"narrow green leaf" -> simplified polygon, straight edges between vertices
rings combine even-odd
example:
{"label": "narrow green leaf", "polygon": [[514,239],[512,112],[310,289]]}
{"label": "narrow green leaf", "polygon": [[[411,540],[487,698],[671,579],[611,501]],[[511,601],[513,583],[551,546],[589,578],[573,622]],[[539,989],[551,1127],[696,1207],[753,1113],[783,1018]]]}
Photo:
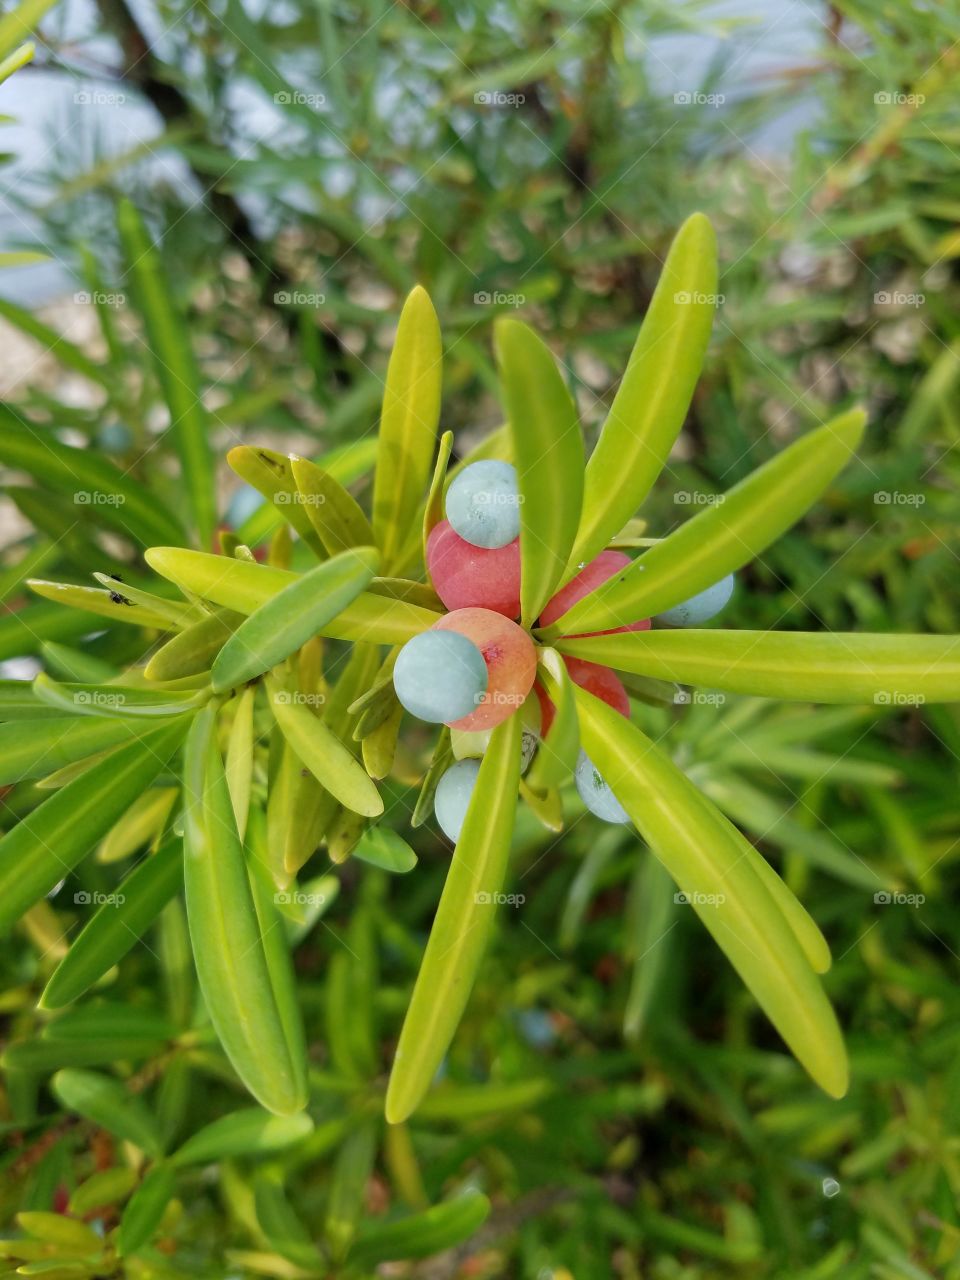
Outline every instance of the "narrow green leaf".
{"label": "narrow green leaf", "polygon": [[378,780],[386,778],[393,768],[404,709],[396,699],[389,709],[387,716],[372,729],[365,729],[359,734],[363,764],[370,777]]}
{"label": "narrow green leaf", "polygon": [[87,1254],[100,1251],[103,1242],[88,1225],[59,1213],[39,1211],[24,1211],[16,1215],[17,1224],[32,1238],[74,1253]]}
{"label": "narrow green leaf", "polygon": [[183,877],[182,841],[174,839],[140,863],[118,886],[115,902],[104,902],[80,932],[48,981],[40,1000],[41,1008],[52,1009],[63,1007],[81,996],[135,945],[181,886]]}
{"label": "narrow green leaf", "polygon": [[144,792],[110,830],[101,842],[96,852],[97,861],[104,864],[123,860],[144,846],[153,843],[164,831],[174,804],[179,796],[179,787],[153,787]]}
{"label": "narrow green leaf", "polygon": [[216,609],[213,613],[192,624],[171,638],[152,655],[144,670],[145,678],[150,681],[162,682],[186,677],[204,672],[210,669],[217,654],[243,620],[243,614],[224,609]]}
{"label": "narrow green leaf", "polygon": [[96,1210],[112,1206],[126,1199],[136,1185],[138,1179],[134,1169],[123,1166],[118,1166],[94,1174],[88,1178],[72,1192],[68,1205],[70,1213],[80,1216],[84,1216]]}
{"label": "narrow green leaf", "polygon": [[855,408],[801,438],[739,483],[721,501],[705,508],[578,603],[543,633],[545,638],[611,629],[650,617],[692,597],[752,560],[793,524],[812,506],[855,452],[864,430],[865,414]]}
{"label": "narrow green leaf", "polygon": [[716,305],[717,277],[716,244],[713,230],[705,215],[696,212],[687,219],[674,239],[619,388],[586,469],[582,518],[564,578],[574,577],[581,563],[592,560],[637,512],[665,464],[690,405],[708,343]]}
{"label": "narrow green leaf", "polygon": [[13,9],[0,18],[0,58],[5,58],[20,44],[31,36],[40,21],[57,0],[22,0]]}
{"label": "narrow green leaf", "polygon": [[960,702],[960,636],[741,631],[680,629],[563,640],[557,644],[561,651],[618,669],[710,688],[781,699],[830,703],[872,703],[881,708],[918,706],[926,702]]}
{"label": "narrow green leaf", "polygon": [[35,579],[29,579],[26,584],[32,592],[59,605],[80,610],[116,621],[147,628],[171,630],[171,623],[167,617],[142,605],[114,600],[111,591],[72,584]]}
{"label": "narrow green leaf", "polygon": [[254,755],[254,711],[255,689],[251,686],[242,691],[235,704],[233,721],[230,728],[225,763],[225,773],[239,836],[243,841],[246,831],[252,786]]}
{"label": "narrow green leaf", "polygon": [[270,708],[286,740],[302,762],[325,788],[350,810],[373,818],[383,812],[383,803],[375,786],[356,759],[324,722],[315,715],[311,709],[295,700],[295,695],[286,691],[272,678],[267,679]]}
{"label": "narrow green leaf", "polygon": [[749,857],[747,841],[728,823],[718,819],[717,811],[656,744],[617,712],[583,690],[575,688],[583,748],[612,789],[654,854],[659,858],[801,1064],[830,1096],[841,1097],[847,1088],[846,1052],[835,1016],[790,925]]}
{"label": "narrow green leaf", "polygon": [[329,1194],[324,1235],[334,1262],[342,1261],[347,1254],[363,1211],[366,1186],[372,1172],[376,1149],[377,1127],[373,1120],[367,1119],[357,1124],[341,1146],[334,1167]]}
{"label": "narrow green leaf", "polygon": [[201,690],[196,694],[186,697],[179,693],[134,686],[126,686],[117,684],[93,685],[58,682],[41,672],[33,681],[33,689],[39,702],[74,715],[98,718],[128,717],[151,719],[175,717],[195,711],[209,694]]}
{"label": "narrow green leaf", "polygon": [[371,525],[362,509],[353,497],[335,477],[307,459],[291,456],[290,465],[300,501],[327,554],[334,555],[353,547],[371,546],[375,540]]}
{"label": "narrow green leaf", "polygon": [[298,1083],[302,1078],[301,1065],[293,1063],[276,1000],[248,875],[243,847],[238,836],[220,754],[213,733],[215,712],[209,707],[198,715],[188,737],[184,773],[186,799],[184,876],[189,927],[200,986],[211,1020],[226,1054],[246,1086],[266,1109],[284,1115],[302,1110],[307,1096]]}
{"label": "narrow green leaf", "polygon": [[449,728],[444,726],[437,739],[433,754],[418,795],[410,825],[415,829],[423,825],[432,814],[436,790],[441,778],[454,759]]}
{"label": "narrow green leaf", "polygon": [[584,455],[576,407],[551,352],[533,330],[518,320],[500,319],[496,326],[496,348],[520,491],[521,621],[530,627],[555,590],[569,558],[580,521],[584,479]]}
{"label": "narrow green leaf", "polygon": [[61,768],[142,736],[151,728],[132,719],[80,717],[58,717],[25,722],[0,723],[0,784],[6,785],[28,779],[42,777]]}
{"label": "narrow green leaf", "polygon": [[[190,592],[242,614],[250,615],[285,588],[300,580],[300,575],[265,565],[174,547],[152,547],[144,556],[154,570]],[[440,614],[401,600],[390,599],[367,592],[360,594],[321,629],[321,634],[335,639],[380,644],[401,644],[436,623]]]}
{"label": "narrow green leaf", "polygon": [[141,1247],[149,1242],[160,1225],[167,1207],[174,1194],[175,1184],[174,1170],[166,1163],[157,1163],[150,1169],[124,1209],[119,1230],[118,1247],[121,1256],[128,1257],[136,1253]]}
{"label": "narrow green leaf", "polygon": [[190,1137],[170,1158],[171,1167],[178,1168],[191,1165],[212,1163],[235,1158],[259,1158],[275,1154],[302,1142],[313,1130],[313,1120],[305,1113],[288,1116],[272,1115],[260,1108],[248,1108],[235,1111],[212,1122]]}
{"label": "narrow green leaf", "polygon": [[311,1239],[309,1233],[297,1215],[285,1193],[279,1169],[267,1168],[254,1179],[254,1192],[257,1220],[270,1245],[280,1256],[311,1273],[323,1274],[325,1269],[323,1255]]}
{"label": "narrow green leaf", "polygon": [[579,731],[571,681],[565,665],[556,650],[547,648],[540,652],[539,659],[544,687],[555,708],[555,715],[548,732],[541,740],[526,780],[531,789],[542,790],[561,785],[571,777],[576,765],[579,747]]}
{"label": "narrow green leaf", "polygon": [[373,528],[387,573],[393,571],[404,548],[429,481],[441,404],[442,346],[438,320],[429,296],[419,285],[408,295],[401,316],[387,371],[380,423],[378,452],[373,494]]}
{"label": "narrow green leaf", "polygon": [[154,1119],[144,1102],[113,1078],[93,1072],[74,1068],[61,1070],[53,1077],[52,1088],[59,1101],[68,1111],[77,1113],[125,1141],[129,1141],[150,1155],[157,1156],[161,1149],[161,1138]]}
{"label": "narrow green leaf", "polygon": [[227,641],[213,664],[211,679],[214,690],[219,691],[234,687],[256,677],[284,660],[316,634],[358,596],[371,581],[377,569],[377,553],[371,546],[345,551],[295,579],[248,617]]}
{"label": "narrow green leaf", "polygon": [[426,547],[431,531],[443,518],[445,485],[450,457],[453,449],[454,435],[452,431],[446,431],[441,436],[433,474],[425,505],[422,527],[422,547],[424,562],[426,561]]}
{"label": "narrow green leaf", "polygon": [[181,479],[193,531],[201,546],[210,545],[216,524],[215,470],[209,439],[209,419],[203,402],[200,378],[190,340],[191,329],[177,311],[167,289],[164,266],[138,211],[129,200],[123,199],[118,207],[118,225],[137,304],[145,324],[147,339],[146,345],[170,414],[170,428],[180,461]]}
{"label": "narrow green leaf", "polygon": [[407,842],[391,828],[381,825],[366,829],[353,851],[353,856],[371,865],[395,874],[404,874],[412,870],[417,864],[417,855]]}
{"label": "narrow green leaf", "polygon": [[125,1036],[116,1039],[80,1040],[54,1040],[38,1038],[11,1043],[0,1057],[0,1064],[5,1070],[47,1074],[65,1067],[111,1066],[117,1062],[138,1061],[153,1057],[169,1047],[163,1040],[133,1036]]}
{"label": "narrow green leaf", "polygon": [[95,451],[62,444],[46,431],[33,430],[18,419],[8,407],[0,407],[0,464],[32,475],[44,491],[63,494],[74,503],[78,519],[87,516],[145,545],[157,542],[178,541],[182,535],[180,525],[145,487],[132,479]]}
{"label": "narrow green leaf", "polygon": [[228,465],[245,481],[264,495],[288,524],[294,528],[307,545],[323,560],[327,554],[307,508],[301,501],[291,457],[265,447],[239,446],[230,450],[227,455]]}
{"label": "narrow green leaf", "polygon": [[387,1092],[386,1117],[389,1123],[401,1123],[412,1114],[428,1089],[464,1011],[492,926],[496,902],[505,878],[516,806],[520,764],[521,718],[514,714],[495,729],[483,760],[450,868],[400,1037]]}
{"label": "narrow green leaf", "polygon": [[350,1255],[351,1264],[373,1267],[382,1262],[430,1257],[468,1241],[489,1217],[491,1205],[487,1197],[479,1191],[470,1188],[463,1193],[419,1213],[385,1223],[372,1223],[361,1229]]}
{"label": "narrow green leaf", "polygon": [[167,765],[183,739],[187,726],[185,719],[178,719],[118,749],[46,800],[23,821],[0,838],[0,930],[7,930],[31,904],[46,894],[91,851],[97,841]]}

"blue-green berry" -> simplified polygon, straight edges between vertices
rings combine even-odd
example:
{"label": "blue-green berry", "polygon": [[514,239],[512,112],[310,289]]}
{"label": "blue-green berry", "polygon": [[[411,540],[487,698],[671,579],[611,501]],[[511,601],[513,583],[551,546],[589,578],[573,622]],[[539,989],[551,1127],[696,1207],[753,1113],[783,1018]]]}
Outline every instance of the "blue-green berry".
{"label": "blue-green berry", "polygon": [[691,627],[698,626],[716,616],[728,603],[734,590],[735,578],[733,574],[729,574],[721,580],[687,600],[656,616],[655,623],[676,627]]}
{"label": "blue-green berry", "polygon": [[575,782],[577,790],[586,807],[596,816],[609,823],[620,824],[630,822],[629,816],[599,772],[585,753],[581,750],[575,772]]}
{"label": "blue-green berry", "polygon": [[404,708],[422,720],[432,723],[450,723],[474,712],[488,684],[488,671],[480,650],[470,639],[458,632],[446,630],[428,630],[414,637],[403,646],[394,667],[393,680],[397,696]]}
{"label": "blue-green berry", "polygon": [[469,804],[479,773],[480,761],[472,758],[459,761],[450,767],[441,778],[437,787],[434,800],[435,815],[443,832],[454,844],[458,841]]}
{"label": "blue-green berry", "polygon": [[520,499],[516,469],[511,464],[496,460],[483,460],[469,465],[454,479],[447,492],[445,503],[446,517],[455,533],[473,546],[488,549],[504,547],[518,538],[520,523],[519,509]]}

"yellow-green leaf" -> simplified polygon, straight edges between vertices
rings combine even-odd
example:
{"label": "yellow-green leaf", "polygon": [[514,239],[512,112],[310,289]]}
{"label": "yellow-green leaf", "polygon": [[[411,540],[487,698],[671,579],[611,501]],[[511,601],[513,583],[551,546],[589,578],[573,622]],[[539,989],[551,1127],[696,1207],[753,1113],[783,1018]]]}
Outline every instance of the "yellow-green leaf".
{"label": "yellow-green leaf", "polygon": [[576,407],[551,352],[533,330],[518,320],[502,319],[496,325],[496,348],[520,491],[521,619],[524,626],[531,625],[556,588],[569,558],[581,515],[584,478],[584,455]]}
{"label": "yellow-green leaf", "polygon": [[442,369],[442,343],[436,314],[427,292],[417,285],[405,301],[388,367],[380,424],[379,441],[373,493],[373,527],[383,558],[386,573],[397,567],[429,481],[440,412]]}
{"label": "yellow-green leaf", "polygon": [[546,638],[612,629],[661,612],[697,594],[750,561],[803,516],[852,457],[862,437],[866,415],[856,408],[805,435],[741,482],[719,501],[706,507],[578,603],[543,632]]}
{"label": "yellow-green leaf", "polygon": [[714,807],[671,761],[664,751],[624,717],[582,689],[575,688],[583,748],[627,812],[654,854],[659,858],[801,1064],[829,1095],[841,1097],[847,1088],[847,1056],[834,1013],[793,930],[744,848],[746,842],[729,823],[719,821]]}
{"label": "yellow-green leaf", "polygon": [[516,807],[520,765],[521,719],[515,714],[495,728],[480,770],[450,867],[396,1051],[386,1098],[386,1118],[391,1124],[405,1121],[416,1109],[427,1090],[455,1032],[465,1007],[491,930],[497,901],[505,879]]}

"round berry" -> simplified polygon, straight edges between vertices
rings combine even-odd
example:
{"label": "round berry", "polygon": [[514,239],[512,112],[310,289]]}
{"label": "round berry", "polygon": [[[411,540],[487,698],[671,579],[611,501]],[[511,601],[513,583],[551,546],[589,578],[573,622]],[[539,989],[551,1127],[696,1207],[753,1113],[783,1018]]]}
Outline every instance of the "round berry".
{"label": "round berry", "polygon": [[[587,595],[631,565],[631,558],[621,551],[607,549],[603,551],[591,561],[582,567],[576,576],[555,594],[544,607],[539,620],[541,626],[549,626]],[[650,626],[650,619],[642,619],[606,632],[577,633],[585,635],[608,634],[618,632],[647,630]]]}
{"label": "round berry", "polygon": [[448,631],[459,633],[466,637],[479,649],[487,668],[488,682],[477,698],[472,713],[448,721],[454,728],[474,731],[492,728],[506,719],[524,703],[533,685],[536,669],[536,651],[532,640],[526,631],[500,614],[482,608],[465,608],[446,614],[431,628],[431,632]]}
{"label": "round berry", "polygon": [[469,758],[455,763],[443,774],[437,786],[434,799],[434,810],[438,823],[445,834],[454,844],[458,841],[469,804],[479,774],[480,764],[479,759]]}
{"label": "round berry", "polygon": [[713,618],[726,606],[732,596],[735,584],[735,575],[729,574],[721,580],[687,600],[655,616],[658,624],[675,627],[695,627]]}
{"label": "round berry", "polygon": [[446,494],[445,513],[454,531],[462,538],[476,547],[492,549],[506,546],[519,536],[519,490],[516,470],[511,464],[496,460],[484,460],[468,465],[454,479]]}
{"label": "round berry", "polygon": [[397,698],[410,713],[430,723],[442,723],[457,720],[475,709],[488,684],[487,667],[480,649],[470,638],[458,631],[441,631],[433,628],[414,637],[402,647],[392,673]]}
{"label": "round berry", "polygon": [[474,546],[456,533],[447,520],[437,523],[429,535],[426,552],[427,567],[432,584],[445,607],[452,610],[469,607],[478,607],[491,610],[510,618],[516,618],[520,611],[520,561],[519,538],[504,546],[490,549]]}
{"label": "round berry", "polygon": [[586,807],[596,816],[609,823],[620,824],[630,822],[629,816],[599,772],[585,753],[581,750],[575,773],[575,782],[577,790]]}

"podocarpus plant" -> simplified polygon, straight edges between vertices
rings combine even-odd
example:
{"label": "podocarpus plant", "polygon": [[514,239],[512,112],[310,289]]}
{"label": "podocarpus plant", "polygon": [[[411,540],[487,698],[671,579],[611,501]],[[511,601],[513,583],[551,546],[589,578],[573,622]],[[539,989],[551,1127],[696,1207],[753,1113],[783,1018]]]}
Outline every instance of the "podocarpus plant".
{"label": "podocarpus plant", "polygon": [[[78,865],[100,839],[158,838],[159,849],[121,883],[123,907],[95,915],[65,956],[41,997],[46,1009],[74,1002],[118,962],[184,880],[193,953],[207,1009],[228,1059],[255,1097],[275,1113],[297,1113],[309,1098],[304,1037],[282,922],[304,925],[299,874],[322,845],[335,863],[354,855],[394,871],[410,870],[416,858],[398,835],[372,824],[383,808],[373,780],[389,774],[402,721],[389,674],[397,647],[440,621],[440,603],[421,573],[423,543],[440,516],[453,436],[436,439],[441,407],[441,338],[431,301],[417,288],[404,306],[386,381],[370,516],[327,467],[253,446],[232,451],[231,465],[271,500],[257,530],[273,534],[267,564],[229,534],[219,554],[173,546],[153,547],[145,559],[184,599],[101,577],[101,590],[34,581],[38,593],[99,615],[172,636],[120,675],[5,686],[6,723],[0,731],[4,783],[45,776],[55,792],[0,840],[0,920],[7,928]],[[557,711],[521,793],[547,823],[557,821],[556,791],[567,784],[581,743],[653,853],[665,866],[800,1062],[831,1096],[844,1093],[848,1073],[842,1038],[819,981],[831,958],[817,926],[758,851],[694,786],[661,745],[569,679],[563,655],[630,672],[636,697],[671,700],[674,682],[803,701],[960,700],[960,638],[694,630],[598,633],[663,612],[744,566],[806,512],[856,451],[865,417],[853,408],[803,437],[548,625],[537,626],[543,605],[592,558],[620,538],[666,465],[691,398],[710,330],[718,279],[713,234],[705,218],[694,214],[678,234],[597,445],[586,464],[576,409],[553,355],[532,330],[515,320],[500,321],[496,341],[507,421],[474,455],[512,460],[520,482],[521,623],[536,643],[539,673]],[[438,1068],[464,1009],[506,880],[520,776],[521,715],[512,714],[495,729],[485,752],[396,1051],[386,1102],[387,1120],[401,1122],[417,1108]],[[449,750],[442,733],[412,821],[421,822]],[[324,642],[347,643],[338,680],[324,666]],[[163,521],[155,510],[115,507],[116,520]],[[71,458],[61,447],[56,464],[70,470]]]}

